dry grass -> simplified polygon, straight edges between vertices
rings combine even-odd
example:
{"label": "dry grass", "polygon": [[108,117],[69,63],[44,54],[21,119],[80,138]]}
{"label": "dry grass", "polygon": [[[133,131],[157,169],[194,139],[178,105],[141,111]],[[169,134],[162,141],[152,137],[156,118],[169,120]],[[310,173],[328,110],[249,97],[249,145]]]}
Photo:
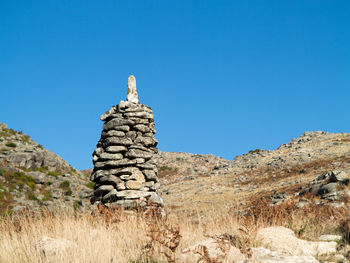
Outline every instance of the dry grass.
{"label": "dry grass", "polygon": [[[0,223],[0,262],[116,262],[120,263],[127,262],[139,263],[144,262],[178,262],[182,250],[208,237],[223,241],[227,241],[241,250],[244,254],[249,254],[249,247],[256,246],[255,234],[258,228],[263,226],[278,225],[286,226],[292,229],[301,237],[305,239],[316,239],[320,234],[342,233],[345,242],[349,242],[350,230],[349,211],[321,206],[310,206],[306,208],[296,209],[294,203],[290,202],[275,206],[271,206],[262,201],[253,201],[251,208],[244,216],[234,216],[227,214],[219,214],[214,210],[208,210],[205,216],[193,213],[190,217],[169,213],[167,218],[162,218],[154,214],[136,213],[132,214],[121,211],[102,211],[93,215],[87,214],[52,213],[46,212],[39,214],[24,213],[20,216],[3,218]],[[77,245],[57,253],[44,253],[37,244],[39,239],[43,236],[66,239],[72,241]]]}

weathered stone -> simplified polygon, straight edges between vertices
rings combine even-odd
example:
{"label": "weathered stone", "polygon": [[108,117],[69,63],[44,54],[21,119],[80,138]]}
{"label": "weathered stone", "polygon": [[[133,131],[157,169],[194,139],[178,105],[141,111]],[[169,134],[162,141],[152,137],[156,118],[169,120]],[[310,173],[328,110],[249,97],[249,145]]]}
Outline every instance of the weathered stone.
{"label": "weathered stone", "polygon": [[46,175],[46,174],[41,172],[35,171],[31,172],[30,172],[26,175],[33,177],[34,179],[35,184],[43,184],[45,183]]}
{"label": "weathered stone", "polygon": [[149,190],[152,191],[156,191],[160,188],[160,184],[159,183],[155,183],[154,185],[149,187]]}
{"label": "weathered stone", "polygon": [[321,235],[318,239],[318,240],[323,241],[338,241],[342,240],[342,236],[340,235]]}
{"label": "weathered stone", "polygon": [[118,191],[123,190],[125,190],[126,189],[125,184],[124,182],[121,182],[117,184],[116,188]]}
{"label": "weathered stone", "polygon": [[121,206],[125,208],[126,209],[130,209],[135,208],[142,205],[145,202],[140,202],[140,201],[133,199],[135,200],[126,199],[128,200],[117,200],[117,201],[107,205],[109,206],[107,207],[117,208]]}
{"label": "weathered stone", "polygon": [[155,171],[150,169],[151,170],[143,170],[143,173],[146,179],[146,181],[152,181],[157,182],[157,177]]}
{"label": "weathered stone", "polygon": [[105,148],[106,152],[112,153],[116,153],[125,152],[127,151],[127,148],[124,146],[109,146]]}
{"label": "weathered stone", "polygon": [[105,202],[112,202],[117,200],[118,199],[117,194],[118,193],[116,189],[112,189],[111,191],[102,197],[102,201]]}
{"label": "weathered stone", "polygon": [[106,149],[108,146],[115,145],[127,146],[132,145],[132,140],[130,138],[124,137],[109,137],[104,140],[103,145]]}
{"label": "weathered stone", "polygon": [[147,197],[151,195],[151,192],[140,191],[134,190],[125,190],[123,191],[118,191],[117,193],[117,197],[119,198],[132,199],[136,199],[144,197]]}
{"label": "weathered stone", "polygon": [[[155,130],[152,109],[144,105],[139,103],[136,87],[136,79],[131,75],[128,81],[128,90],[127,101],[120,101],[118,106],[114,106],[108,111],[101,115],[101,120],[105,121],[102,133],[96,149],[93,155],[94,169],[89,179],[96,183],[94,195],[91,201],[93,203],[100,200],[104,203],[120,204],[125,207],[131,207],[147,205],[147,197],[151,197],[148,201],[162,205],[163,202],[155,191],[160,186],[157,183],[157,168],[153,158],[154,154],[158,152],[156,146],[158,142],[154,137]],[[144,178],[147,174],[148,179]]]}
{"label": "weathered stone", "polygon": [[144,133],[143,136],[146,137],[152,137],[153,139],[154,134],[150,132],[146,133]]}
{"label": "weathered stone", "polygon": [[331,183],[324,185],[322,187],[321,186],[318,192],[319,195],[325,195],[323,194],[333,193],[337,191],[338,183]]}
{"label": "weathered stone", "polygon": [[114,170],[116,169],[111,170],[113,169],[107,170],[96,170],[96,166],[95,165],[95,170],[91,173],[90,178],[91,181],[96,182],[100,179],[98,178],[104,177],[102,176],[112,175]]}
{"label": "weathered stone", "polygon": [[350,178],[348,174],[343,171],[337,170],[336,170],[332,172],[330,178],[330,182],[339,182],[344,184],[348,184],[349,182],[349,178]]}
{"label": "weathered stone", "polygon": [[109,192],[115,188],[111,185],[102,185],[100,186],[94,190],[94,195],[97,196],[101,196]]}
{"label": "weathered stone", "polygon": [[108,168],[114,167],[114,168],[126,166],[132,165],[137,163],[136,159],[131,160],[127,159],[123,159],[121,160],[117,160],[101,161],[97,162],[94,164],[95,168]]}
{"label": "weathered stone", "polygon": [[119,160],[123,159],[123,155],[119,153],[110,153],[104,152],[106,153],[102,153],[100,156],[100,159],[103,160]]}
{"label": "weathered stone", "polygon": [[150,197],[148,198],[148,202],[156,204],[160,206],[163,206],[164,204],[163,199],[155,192],[148,192],[150,193]]}
{"label": "weathered stone", "polygon": [[134,112],[145,111],[151,113],[152,113],[152,109],[151,108],[146,106],[147,105],[139,104],[132,104],[124,110],[126,111],[124,112]]}
{"label": "weathered stone", "polygon": [[142,187],[142,183],[138,181],[134,180],[130,180],[125,183],[126,184],[126,188],[129,189],[134,190],[138,190]]}
{"label": "weathered stone", "polygon": [[104,152],[103,148],[99,147],[97,148],[96,148],[93,154],[93,155],[97,155],[98,156],[102,153]]}
{"label": "weathered stone", "polygon": [[325,254],[332,253],[336,253],[336,242],[314,242],[303,240],[297,238],[292,230],[282,227],[268,227],[259,229],[257,233],[256,240],[263,246],[273,251],[280,252],[285,255],[302,256],[312,256]]}
{"label": "weathered stone", "polygon": [[146,112],[142,111],[144,112],[133,112],[125,113],[125,116],[129,118],[132,117],[142,118],[147,119],[153,119],[153,114],[151,113]]}
{"label": "weathered stone", "polygon": [[98,183],[106,185],[108,185],[119,186],[117,185],[123,181],[118,177],[114,175],[108,175],[106,176],[100,177]]}
{"label": "weathered stone", "polygon": [[153,170],[157,169],[157,166],[156,165],[152,163],[147,163],[147,162],[143,164],[138,164],[135,166],[143,170]]}
{"label": "weathered stone", "polygon": [[140,145],[132,145],[128,147],[130,148],[128,149],[135,149],[140,150],[145,152],[154,153],[154,149],[150,148],[147,148]]}
{"label": "weathered stone", "polygon": [[150,131],[150,127],[147,126],[142,124],[138,124],[134,126],[134,130],[135,129],[143,133],[149,132]]}
{"label": "weathered stone", "polygon": [[107,132],[102,132],[102,136],[105,137],[111,137],[115,136],[117,137],[121,137],[125,136],[125,132],[121,131],[114,130],[110,130]]}
{"label": "weathered stone", "polygon": [[[120,177],[121,179],[126,180],[136,180],[141,182],[145,182],[145,179],[143,174],[138,168],[134,167],[129,167],[125,169],[125,171],[120,171]],[[125,174],[121,174],[121,173],[125,172],[123,173]]]}
{"label": "weathered stone", "polygon": [[[229,241],[225,240],[217,240],[213,238],[208,238],[210,239],[203,240],[199,242],[194,245],[183,250],[180,256],[180,262],[201,262],[205,255],[206,262],[224,262],[241,263],[246,262],[246,258],[244,254],[242,254],[238,248],[232,246]],[[258,262],[257,260],[253,262]]]}
{"label": "weathered stone", "polygon": [[128,132],[130,129],[130,127],[126,125],[122,125],[120,126],[116,126],[111,129],[110,129],[107,131],[112,130],[119,131]]}
{"label": "weathered stone", "polygon": [[151,187],[156,183],[153,181],[148,181],[144,183],[144,186],[150,188]]}
{"label": "weathered stone", "polygon": [[137,135],[136,131],[130,131],[126,133],[126,137],[131,138],[129,139],[134,140],[135,139]]}
{"label": "weathered stone", "polygon": [[109,110],[105,112],[105,113],[100,116],[100,120],[103,121],[104,121],[112,114],[116,113],[117,108],[118,107],[114,106]]}
{"label": "weathered stone", "polygon": [[145,163],[146,160],[143,158],[137,158],[132,160],[136,160],[136,164],[141,164]]}
{"label": "weathered stone", "polygon": [[126,126],[134,125],[134,122],[128,119],[127,119],[115,118],[117,119],[113,119],[105,123],[103,127],[103,130],[107,131],[113,129],[117,130],[117,127],[123,126],[127,125]]}
{"label": "weathered stone", "polygon": [[[318,263],[318,261],[312,256],[306,255],[300,255],[296,256],[292,255],[286,255],[280,252],[272,251],[263,247],[256,247],[258,248],[253,247],[252,249],[251,247],[251,257],[249,262],[270,263]],[[245,260],[241,263],[246,262]]]}
{"label": "weathered stone", "polygon": [[153,155],[152,153],[143,151],[144,150],[134,149],[130,149],[125,155],[125,157],[132,159],[135,158],[142,158],[146,160],[151,159],[151,158]]}
{"label": "weathered stone", "polygon": [[146,124],[146,125],[150,123],[149,120],[151,119],[146,119],[134,117],[130,117],[129,119],[133,121],[134,121],[135,124]]}
{"label": "weathered stone", "polygon": [[136,87],[136,79],[132,74],[128,79],[128,84],[127,101],[130,102],[135,103],[139,103],[138,95]]}
{"label": "weathered stone", "polygon": [[135,143],[139,143],[146,147],[153,147],[157,145],[158,141],[156,139],[149,137],[138,136],[135,140]]}
{"label": "weathered stone", "polygon": [[142,158],[146,160],[148,160],[152,158],[153,154],[149,152],[141,151],[143,150],[134,149],[130,149],[126,154],[125,152],[125,157],[132,159],[137,158]]}

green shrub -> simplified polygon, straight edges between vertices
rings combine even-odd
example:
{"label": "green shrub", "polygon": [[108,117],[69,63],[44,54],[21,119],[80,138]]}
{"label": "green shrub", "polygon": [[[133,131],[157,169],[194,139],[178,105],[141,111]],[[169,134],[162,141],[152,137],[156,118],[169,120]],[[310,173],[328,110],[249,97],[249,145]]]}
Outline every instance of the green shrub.
{"label": "green shrub", "polygon": [[4,147],[0,149],[1,152],[7,152],[9,150],[5,147]]}
{"label": "green shrub", "polygon": [[6,144],[7,147],[11,147],[14,148],[18,146],[14,143],[12,142],[11,142],[7,143]]}
{"label": "green shrub", "polygon": [[12,129],[7,129],[10,134],[12,135],[16,135],[16,131]]}
{"label": "green shrub", "polygon": [[27,185],[33,190],[37,189],[36,188],[36,184],[33,182],[28,182]]}
{"label": "green shrub", "polygon": [[70,184],[71,183],[67,180],[64,181],[60,183],[60,188],[64,189],[65,188],[69,188]]}
{"label": "green shrub", "polygon": [[28,193],[27,194],[28,199],[37,201],[39,199],[34,195],[36,194],[30,192]]}
{"label": "green shrub", "polygon": [[4,170],[0,169],[0,175],[1,177],[4,173]]}
{"label": "green shrub", "polygon": [[43,149],[43,146],[39,144],[38,147],[41,149]]}
{"label": "green shrub", "polygon": [[260,149],[254,149],[256,150],[251,150],[247,153],[249,154],[252,154],[261,152],[264,151]]}
{"label": "green shrub", "polygon": [[60,174],[54,171],[50,171],[49,170],[48,175],[53,176],[57,178],[59,175]]}
{"label": "green shrub", "polygon": [[30,136],[26,135],[23,135],[21,138],[22,141],[26,143],[29,143],[30,141]]}
{"label": "green shrub", "polygon": [[160,168],[159,166],[159,171],[170,171],[173,169],[171,167],[167,166],[161,166]]}
{"label": "green shrub", "polygon": [[27,185],[33,189],[34,186],[35,188],[34,178],[25,174],[22,172],[14,172],[10,174],[9,173],[7,178],[8,180],[7,182],[10,188],[11,189],[15,189],[17,185],[21,191],[25,185]]}
{"label": "green shrub", "polygon": [[78,210],[81,206],[80,202],[78,201],[74,201],[73,206],[74,210]]}
{"label": "green shrub", "polygon": [[44,166],[36,168],[36,171],[43,172],[41,173],[46,173],[48,171],[48,167]]}
{"label": "green shrub", "polygon": [[94,182],[90,182],[84,185],[91,189],[94,189],[95,183]]}
{"label": "green shrub", "polygon": [[65,193],[66,196],[71,196],[72,194],[72,190],[69,188]]}
{"label": "green shrub", "polygon": [[52,191],[47,191],[45,192],[44,193],[44,199],[43,197],[42,201],[47,201],[52,199],[53,197],[52,193],[50,192]]}

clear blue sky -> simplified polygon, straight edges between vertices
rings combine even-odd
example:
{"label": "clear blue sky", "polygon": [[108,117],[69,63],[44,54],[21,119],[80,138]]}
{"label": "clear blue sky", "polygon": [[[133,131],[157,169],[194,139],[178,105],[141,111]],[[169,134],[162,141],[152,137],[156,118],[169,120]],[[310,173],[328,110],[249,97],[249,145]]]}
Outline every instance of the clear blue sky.
{"label": "clear blue sky", "polygon": [[313,0],[273,1],[212,1],[198,0],[174,1],[154,0],[134,1],[108,0],[100,1],[0,0],[0,121],[17,130],[21,130],[48,149],[60,155],[78,169],[92,168],[91,155],[99,138],[102,126],[98,116],[126,97],[127,76],[135,74],[141,102],[152,107],[154,111],[160,150],[207,154],[211,153],[229,159],[255,148],[273,149],[306,131],[322,130],[332,132],[350,132],[350,1]]}

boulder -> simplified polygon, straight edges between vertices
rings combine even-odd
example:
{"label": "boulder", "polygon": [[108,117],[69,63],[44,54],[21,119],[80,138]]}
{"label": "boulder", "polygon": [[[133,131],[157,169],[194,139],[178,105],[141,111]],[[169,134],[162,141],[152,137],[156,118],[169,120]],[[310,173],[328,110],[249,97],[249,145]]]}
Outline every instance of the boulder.
{"label": "boulder", "polygon": [[349,182],[349,178],[350,180],[349,174],[346,173],[346,172],[338,170],[336,170],[332,172],[330,177],[330,181],[333,182],[339,182],[343,184],[348,184]]}
{"label": "boulder", "polygon": [[44,173],[38,171],[34,171],[32,172],[28,172],[27,175],[33,177],[34,179],[35,184],[44,184],[46,180],[47,175]]}
{"label": "boulder", "polygon": [[242,254],[238,248],[232,246],[228,241],[224,240],[217,240],[213,238],[208,238],[197,243],[183,250],[181,256],[181,262],[210,262],[245,263],[246,257]]}
{"label": "boulder", "polygon": [[295,235],[293,231],[287,228],[278,226],[279,227],[272,227],[262,228],[258,230],[256,238],[261,244],[264,247],[272,251],[279,252],[284,255],[295,256],[312,256],[326,254],[335,253],[337,242],[314,242],[298,239]]}
{"label": "boulder", "polygon": [[270,250],[263,247],[260,247],[256,248],[251,248],[251,253],[252,255],[249,262],[270,263],[318,263],[318,261],[312,256],[305,256],[286,255],[282,253],[274,251],[270,251]]}

